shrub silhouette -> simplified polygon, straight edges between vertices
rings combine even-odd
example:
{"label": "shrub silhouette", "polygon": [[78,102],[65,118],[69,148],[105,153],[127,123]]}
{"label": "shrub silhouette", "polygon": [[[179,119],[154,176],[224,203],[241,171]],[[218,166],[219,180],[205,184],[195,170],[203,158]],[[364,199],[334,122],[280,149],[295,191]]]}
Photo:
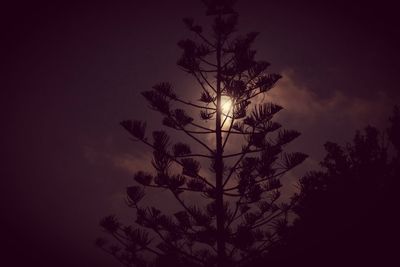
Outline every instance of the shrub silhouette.
{"label": "shrub silhouette", "polygon": [[300,180],[300,195],[294,209],[297,216],[293,226],[288,227],[282,237],[279,244],[275,246],[267,257],[257,263],[262,266],[267,263],[283,266],[350,266],[375,266],[392,265],[397,262],[396,247],[399,221],[396,214],[398,200],[397,191],[399,187],[400,167],[399,133],[400,121],[399,110],[396,106],[390,120],[391,124],[386,133],[370,126],[366,127],[363,132],[357,132],[352,142],[343,147],[331,142],[325,144],[327,155],[321,163],[325,170],[311,172]]}

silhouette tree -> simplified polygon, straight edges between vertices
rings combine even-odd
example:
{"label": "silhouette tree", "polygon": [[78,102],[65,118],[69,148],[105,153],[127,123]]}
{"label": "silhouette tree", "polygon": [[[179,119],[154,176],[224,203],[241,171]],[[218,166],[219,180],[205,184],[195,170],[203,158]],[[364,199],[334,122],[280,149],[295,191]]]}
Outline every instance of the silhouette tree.
{"label": "silhouette tree", "polygon": [[394,261],[399,261],[395,250],[397,241],[399,221],[394,211],[397,210],[400,169],[400,151],[398,146],[400,139],[400,116],[398,107],[395,107],[393,114],[390,118],[391,123],[386,133],[370,126],[366,127],[363,133],[357,131],[352,143],[343,147],[331,142],[324,144],[327,154],[321,165],[325,170],[311,172],[300,180],[300,195],[294,207],[295,212],[298,216],[293,225],[287,228],[280,242],[264,260],[263,264],[267,262],[274,263],[279,262],[280,266],[290,266],[294,264],[304,266],[361,266],[365,265],[369,266],[393,265]]}
{"label": "silhouette tree", "polygon": [[[202,27],[194,23],[193,19],[187,18],[183,21],[196,38],[182,40],[178,44],[184,51],[177,64],[197,81],[200,94],[199,102],[191,102],[176,94],[169,83],[158,83],[149,91],[142,92],[152,109],[158,111],[163,117],[163,125],[187,136],[191,144],[180,142],[172,144],[166,131],[153,131],[151,141],[146,135],[146,123],[136,120],[125,120],[120,123],[132,136],[153,149],[153,174],[139,171],[133,176],[138,184],[127,188],[127,201],[129,206],[136,210],[136,223],[139,227],[124,226],[113,216],[107,216],[101,222],[101,226],[120,244],[108,246],[103,239],[98,239],[97,244],[127,266],[149,266],[149,254],[155,254],[155,265],[167,265],[172,263],[184,266],[223,266],[242,265],[265,251],[278,237],[277,232],[285,227],[292,201],[285,203],[279,200],[280,177],[302,162],[307,156],[302,153],[285,153],[282,148],[300,135],[297,131],[280,129],[282,125],[272,121],[273,116],[283,108],[273,103],[250,103],[272,88],[282,76],[267,73],[268,62],[255,60],[256,51],[250,48],[258,33],[253,32],[243,36],[232,37],[236,30],[238,15],[233,9],[234,0],[203,0],[207,15],[213,18],[211,34],[205,35]],[[139,203],[145,195],[144,187],[168,189],[182,209],[170,216],[155,207],[142,207]],[[184,197],[186,191],[206,198],[205,206],[190,204]],[[199,115],[197,121],[187,108],[196,109]],[[200,168],[209,163],[208,171]],[[200,152],[191,152],[194,145]],[[176,108],[172,105],[178,105],[185,108]]]}

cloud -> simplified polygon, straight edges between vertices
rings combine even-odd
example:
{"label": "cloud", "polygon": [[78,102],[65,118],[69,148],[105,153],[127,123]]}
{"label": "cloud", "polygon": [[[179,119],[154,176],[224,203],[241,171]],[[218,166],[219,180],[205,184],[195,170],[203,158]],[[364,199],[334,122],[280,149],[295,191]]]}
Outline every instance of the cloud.
{"label": "cloud", "polygon": [[148,155],[148,157],[143,156],[139,156],[126,153],[122,153],[120,154],[114,154],[105,156],[112,162],[112,163],[114,167],[120,170],[126,171],[130,173],[133,173],[140,170],[146,171],[150,171],[151,170],[150,165],[151,167],[150,162],[151,157],[148,152],[143,154]]}
{"label": "cloud", "polygon": [[91,164],[102,165],[112,169],[125,172],[131,174],[135,172],[141,170],[148,171],[152,170],[150,162],[152,157],[151,151],[136,150],[131,153],[126,152],[122,149],[115,143],[109,138],[104,139],[104,140],[85,145],[82,148],[82,153],[84,158],[87,162]]}
{"label": "cloud", "polygon": [[[370,98],[363,98],[355,96],[351,96],[338,89],[333,92],[330,97],[323,98],[318,95],[310,88],[298,81],[294,80],[294,73],[291,69],[283,72],[283,79],[279,81],[276,87],[269,91],[264,99],[281,105],[285,108],[286,112],[282,112],[285,120],[289,120],[295,125],[301,126],[308,125],[317,125],[327,121],[331,122],[333,127],[345,124],[350,124],[357,127],[363,127],[368,124],[381,126],[381,122],[384,116],[386,116],[394,104],[384,92],[378,90],[370,94]],[[259,97],[258,101],[262,100]]]}
{"label": "cloud", "polygon": [[296,77],[300,77],[291,70],[287,70],[282,73],[283,78],[278,82],[276,86],[263,96],[259,96],[253,103],[258,104],[262,102],[270,102],[278,104],[285,108],[275,116],[273,120],[282,124],[284,128],[299,130],[303,134],[288,146],[284,151],[300,151],[309,155],[308,159],[292,171],[286,174],[282,181],[284,183],[283,192],[289,195],[294,190],[294,186],[297,182],[299,177],[303,176],[307,171],[320,169],[319,163],[325,155],[323,144],[328,141],[336,142],[342,145],[351,141],[356,130],[361,129],[368,125],[371,125],[382,129],[386,126],[387,118],[395,102],[388,97],[383,91],[379,91],[371,92],[370,97],[366,98],[358,97],[337,89],[328,97],[323,97],[319,95],[311,88]]}

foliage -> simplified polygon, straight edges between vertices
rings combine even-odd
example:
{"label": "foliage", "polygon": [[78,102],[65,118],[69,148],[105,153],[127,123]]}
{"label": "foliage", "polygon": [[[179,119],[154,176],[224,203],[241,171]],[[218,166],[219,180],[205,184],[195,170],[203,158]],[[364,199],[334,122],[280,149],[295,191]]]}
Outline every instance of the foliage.
{"label": "foliage", "polygon": [[399,220],[393,211],[397,210],[397,191],[399,187],[400,167],[399,146],[400,134],[393,134],[399,129],[400,120],[397,106],[390,118],[391,124],[386,134],[371,126],[366,127],[362,133],[358,131],[355,135],[352,143],[343,146],[330,142],[325,143],[327,154],[321,164],[324,170],[311,172],[300,180],[300,195],[294,209],[298,217],[293,226],[289,227],[282,235],[280,242],[262,262],[272,264],[277,263],[281,266],[290,266],[294,264],[302,266],[364,266],[373,266],[392,265],[394,261],[399,261],[393,245],[397,242]]}
{"label": "foliage", "polygon": [[[234,38],[238,16],[233,9],[234,0],[204,0],[207,15],[214,18],[210,36],[203,34],[203,28],[188,18],[183,21],[196,38],[183,40],[178,43],[184,52],[177,64],[197,81],[200,92],[199,101],[193,103],[176,94],[172,85],[166,82],[158,83],[149,91],[142,92],[151,109],[159,112],[163,117],[163,125],[170,129],[185,134],[191,141],[173,143],[166,131],[154,131],[151,139],[146,136],[146,123],[136,120],[125,120],[120,123],[132,136],[153,149],[152,165],[155,173],[138,172],[133,176],[138,185],[127,187],[127,204],[136,211],[136,223],[139,227],[123,226],[113,215],[102,219],[101,226],[120,244],[108,246],[102,239],[96,243],[127,266],[148,266],[148,254],[156,255],[153,265],[172,264],[186,266],[225,266],[242,265],[265,251],[278,240],[278,233],[285,230],[289,210],[293,203],[284,204],[279,199],[280,178],[307,158],[303,153],[286,153],[282,151],[285,146],[300,135],[297,131],[282,129],[280,124],[271,120],[283,107],[272,103],[251,103],[260,95],[267,93],[282,76],[268,73],[269,62],[255,60],[256,51],[250,47],[259,33],[252,33]],[[155,207],[141,207],[145,187],[168,189],[182,208],[170,216]],[[204,206],[191,204],[184,197],[184,192],[201,195],[208,201]],[[229,99],[232,104],[228,112],[222,109],[224,99]],[[187,108],[196,109],[200,117],[195,118]],[[208,171],[203,169],[204,164],[209,164]],[[177,166],[181,171],[176,174]],[[237,152],[229,151],[238,148]]]}

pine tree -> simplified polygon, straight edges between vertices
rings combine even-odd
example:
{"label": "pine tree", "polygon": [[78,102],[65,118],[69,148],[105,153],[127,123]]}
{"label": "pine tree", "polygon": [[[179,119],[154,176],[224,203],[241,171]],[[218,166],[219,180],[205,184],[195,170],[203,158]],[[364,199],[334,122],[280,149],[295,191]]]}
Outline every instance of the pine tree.
{"label": "pine tree", "polygon": [[[273,116],[281,110],[281,106],[271,103],[251,103],[256,99],[269,91],[282,76],[268,73],[269,62],[255,60],[256,51],[250,48],[259,33],[252,32],[242,36],[235,36],[238,14],[233,10],[235,0],[203,0],[207,15],[213,19],[211,34],[205,34],[202,27],[189,18],[184,19],[185,24],[195,37],[178,42],[184,53],[176,63],[196,80],[200,93],[200,99],[194,103],[177,95],[169,82],[158,83],[149,91],[142,92],[150,107],[163,116],[162,124],[171,130],[181,132],[189,138],[189,143],[178,142],[173,144],[166,131],[153,131],[151,140],[146,135],[146,123],[136,120],[125,120],[120,123],[135,140],[140,141],[153,149],[152,165],[155,173],[138,172],[133,176],[138,184],[127,188],[127,202],[136,212],[136,223],[138,227],[124,226],[113,216],[104,217],[100,225],[120,244],[108,246],[104,239],[98,239],[97,244],[127,266],[149,266],[147,254],[154,254],[157,265],[173,262],[185,266],[239,266],[260,255],[277,239],[277,233],[287,225],[287,215],[292,204],[280,201],[280,178],[287,172],[302,162],[307,156],[302,153],[285,153],[282,148],[300,135],[297,131],[282,129],[280,124],[272,121]],[[182,208],[172,215],[163,214],[157,207],[142,207],[139,203],[145,195],[144,190],[147,186],[169,190]],[[184,192],[204,197],[208,202],[205,206],[191,204],[183,198]],[[189,114],[188,108],[196,110],[198,118]],[[209,164],[208,172],[200,167]],[[201,152],[191,152],[194,146]],[[227,152],[235,147],[237,152]],[[176,167],[180,168],[180,173],[176,173]]]}

